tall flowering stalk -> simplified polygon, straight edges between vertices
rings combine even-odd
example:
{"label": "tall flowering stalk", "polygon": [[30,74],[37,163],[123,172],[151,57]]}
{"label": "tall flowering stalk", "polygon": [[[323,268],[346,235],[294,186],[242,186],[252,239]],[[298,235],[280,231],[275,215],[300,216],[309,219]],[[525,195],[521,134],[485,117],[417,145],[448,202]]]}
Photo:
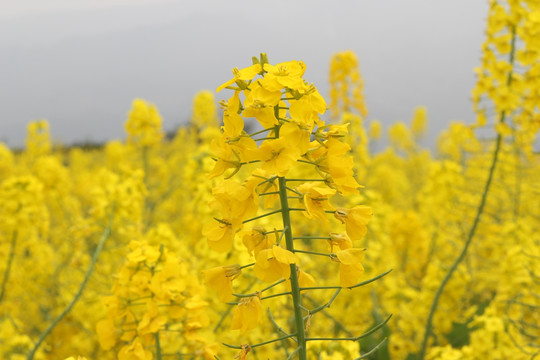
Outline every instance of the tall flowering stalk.
{"label": "tall flowering stalk", "polygon": [[463,248],[441,282],[435,294],[429,313],[419,354],[420,359],[425,359],[430,337],[434,334],[433,321],[441,297],[446,286],[467,254],[469,248],[476,234],[481,218],[484,214],[487,201],[505,140],[512,136],[514,141],[521,149],[523,155],[530,157],[533,140],[540,127],[538,105],[538,73],[540,66],[538,59],[540,52],[540,14],[537,2],[531,1],[506,1],[491,0],[487,31],[487,39],[483,46],[482,66],[477,69],[478,82],[472,92],[475,107],[478,117],[478,126],[485,126],[487,121],[486,104],[495,106],[495,128],[497,135],[493,144],[492,157],[485,183],[473,222],[467,235]]}
{"label": "tall flowering stalk", "polygon": [[[220,299],[226,302],[238,297],[232,320],[232,328],[243,332],[256,328],[263,320],[261,301],[272,297],[287,296],[292,298],[295,328],[288,332],[271,317],[273,323],[283,336],[257,344],[227,345],[240,350],[239,358],[245,359],[251,348],[292,339],[296,345],[289,358],[307,359],[307,342],[315,340],[332,340],[325,337],[310,337],[308,333],[312,316],[330,306],[342,288],[353,288],[371,282],[387,273],[362,283],[357,283],[365,270],[361,263],[365,250],[352,245],[365,235],[372,213],[370,207],[334,208],[329,199],[338,194],[343,196],[357,193],[359,186],[354,177],[352,156],[348,155],[351,147],[340,140],[347,132],[347,125],[327,125],[318,117],[326,111],[326,103],[315,87],[302,79],[306,65],[298,60],[273,65],[269,64],[265,53],[258,59],[254,58],[252,67],[233,70],[234,77],[219,87],[218,91],[226,88],[234,91],[233,97],[222,103],[224,110],[222,136],[211,145],[217,162],[210,174],[211,178],[227,174],[213,189],[213,207],[221,214],[202,230],[211,248],[221,252],[231,252],[235,237],[241,231],[242,243],[255,262],[245,265],[228,265],[204,271],[206,284],[218,290]],[[340,263],[340,286],[314,287],[316,279],[301,268],[302,256],[312,257],[312,262],[316,263],[323,259]],[[299,212],[317,222],[329,222],[328,218],[332,213],[336,219],[336,230],[345,224],[345,232],[336,231],[324,236],[298,236],[293,227],[294,214]],[[259,291],[247,294],[233,294],[232,282],[247,267],[252,267],[256,278],[272,284]],[[327,303],[309,310],[302,300],[304,292],[315,289],[335,289],[335,294]],[[258,222],[271,223],[280,214],[282,228],[268,231],[262,226],[243,229]],[[244,118],[255,118],[263,129],[248,134],[244,129]],[[310,242],[325,240],[330,244],[330,252],[315,252]],[[270,295],[264,293],[283,283],[288,284],[287,291]],[[247,175],[242,183],[230,178],[238,173]],[[259,215],[260,199],[264,209],[275,209]],[[335,340],[357,340],[361,337],[339,338]],[[291,203],[299,200],[300,206],[295,208]]]}

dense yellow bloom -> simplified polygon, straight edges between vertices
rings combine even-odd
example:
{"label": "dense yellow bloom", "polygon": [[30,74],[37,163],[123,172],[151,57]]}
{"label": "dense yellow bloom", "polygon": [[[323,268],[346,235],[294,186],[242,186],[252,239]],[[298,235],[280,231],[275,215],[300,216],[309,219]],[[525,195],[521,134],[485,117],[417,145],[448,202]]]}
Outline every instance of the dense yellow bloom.
{"label": "dense yellow bloom", "polygon": [[98,336],[99,345],[105,350],[109,350],[114,347],[118,339],[118,330],[115,324],[113,319],[107,318],[108,319],[103,319],[98,322],[96,326],[96,332]]}
{"label": "dense yellow bloom", "polygon": [[134,100],[125,125],[126,132],[128,133],[128,142],[137,146],[144,147],[152,146],[157,144],[163,139],[162,121],[161,117],[156,107],[152,104],[148,103],[145,100],[139,99]]}
{"label": "dense yellow bloom", "polygon": [[118,360],[152,360],[153,356],[151,352],[145,349],[143,344],[141,340],[137,337],[132,343],[121,348],[120,352],[118,354]]}
{"label": "dense yellow bloom", "polygon": [[2,182],[0,186],[0,216],[2,220],[0,224],[0,230],[11,232],[22,229],[34,228],[45,234],[49,224],[49,214],[44,202],[42,183],[33,176],[24,175],[11,177]]}
{"label": "dense yellow bloom", "polygon": [[388,133],[390,140],[392,144],[396,149],[396,150],[408,152],[413,151],[414,147],[413,135],[405,123],[399,122],[393,125],[389,128]]}
{"label": "dense yellow bloom", "polygon": [[45,120],[38,120],[30,123],[27,127],[26,147],[28,152],[31,156],[37,156],[46,155],[50,153],[52,148],[51,144],[49,126],[48,122]]}
{"label": "dense yellow bloom", "polygon": [[358,59],[354,53],[350,50],[337,53],[331,58],[329,80],[330,78],[330,94],[331,102],[330,107],[335,118],[342,112],[346,112],[351,111],[351,107],[356,109],[364,118],[367,114],[367,109],[364,98],[363,91],[363,80],[360,74]]}
{"label": "dense yellow bloom", "polygon": [[369,129],[369,137],[372,139],[377,140],[381,138],[382,134],[382,126],[380,122],[378,121],[374,120],[372,121],[371,121]]}
{"label": "dense yellow bloom", "polygon": [[12,153],[8,147],[4,144],[0,142],[0,181],[4,178],[8,176],[11,172],[13,168],[14,164],[14,157]]}
{"label": "dense yellow bloom", "polygon": [[205,90],[198,92],[195,96],[193,100],[193,112],[191,122],[198,127],[209,126],[218,126],[217,108],[216,107],[214,95],[211,91]]}
{"label": "dense yellow bloom", "polygon": [[183,269],[182,265],[172,258],[168,258],[162,265],[161,271],[152,277],[149,288],[154,295],[156,300],[165,302],[174,301],[179,301],[183,298],[182,293],[187,288],[186,279],[178,278],[178,273],[182,273]]}
{"label": "dense yellow bloom", "polygon": [[[28,148],[13,151],[0,144],[0,359],[26,359],[42,330],[73,300],[81,284],[86,284],[79,302],[51,332],[33,359],[75,359],[77,353],[101,359],[154,359],[158,356],[213,359],[234,357],[219,342],[256,345],[277,338],[276,325],[291,335],[302,328],[309,337],[356,336],[368,330],[376,319],[395,314],[385,328],[389,358],[404,359],[418,353],[433,298],[446,273],[458,257],[473,223],[476,231],[465,258],[442,293],[424,358],[430,360],[528,359],[538,350],[540,335],[538,327],[540,256],[537,232],[539,225],[537,132],[540,127],[539,101],[540,10],[534,1],[491,1],[482,65],[476,70],[479,81],[473,93],[477,124],[454,123],[441,135],[438,155],[432,155],[418,144],[428,118],[424,109],[417,110],[411,123],[392,126],[393,148],[375,150],[368,140],[381,136],[381,124],[376,121],[365,122],[360,113],[342,112],[337,123],[326,125],[320,117],[327,105],[314,86],[302,80],[305,64],[295,61],[270,66],[264,56],[255,65],[234,72],[234,78],[222,86],[233,89],[231,98],[223,104],[223,127],[203,126],[212,110],[209,93],[195,101],[192,120],[201,124],[181,128],[173,141],[137,142],[114,141],[93,149],[52,147],[47,124],[30,125]],[[361,357],[382,339],[380,330],[364,340],[361,354],[358,342],[308,341],[307,358],[346,359]],[[254,358],[277,359],[293,352],[296,342],[287,340],[266,346],[254,346]],[[330,288],[351,286],[392,269],[382,281],[332,296]],[[301,301],[294,306],[304,319],[303,327],[293,324],[293,290]],[[348,82],[348,109],[354,112],[354,89]],[[243,345],[237,358],[246,359],[252,347]],[[99,258],[91,257],[99,243],[104,246]],[[335,205],[337,221],[325,221]],[[220,302],[236,299],[240,303],[234,308]],[[489,177],[493,181],[484,198],[482,192]],[[86,283],[86,269],[95,269]],[[360,239],[369,253],[357,247]],[[272,320],[261,311],[270,308]],[[313,308],[332,312],[332,318]],[[358,179],[368,189],[359,191]],[[363,309],[350,317],[350,309]],[[229,323],[241,332],[230,332]],[[369,137],[363,125],[371,125]],[[481,216],[475,221],[482,200]],[[492,129],[478,129],[488,123]]]}
{"label": "dense yellow bloom", "polygon": [[420,138],[425,134],[427,125],[427,110],[424,106],[420,106],[415,109],[414,114],[413,121],[412,119],[411,129],[416,139]]}

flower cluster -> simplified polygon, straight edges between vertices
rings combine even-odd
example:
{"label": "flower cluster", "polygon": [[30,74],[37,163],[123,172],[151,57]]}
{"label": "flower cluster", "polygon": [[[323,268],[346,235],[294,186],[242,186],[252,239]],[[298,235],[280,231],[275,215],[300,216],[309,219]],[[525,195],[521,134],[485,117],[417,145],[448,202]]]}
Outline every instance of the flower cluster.
{"label": "flower cluster", "polygon": [[364,119],[368,112],[364,97],[363,90],[364,85],[363,80],[360,74],[357,57],[355,53],[349,50],[337,53],[332,58],[330,64],[329,80],[331,85],[330,92],[331,105],[329,106],[332,111],[333,118],[336,118],[344,112],[350,112],[352,108],[356,109]]}
{"label": "flower cluster", "polygon": [[[234,298],[232,282],[239,277],[242,269],[253,266],[253,273],[259,280],[273,284],[258,292],[236,296],[240,299],[234,311],[231,328],[244,332],[258,326],[263,320],[261,300],[268,298],[264,293],[284,282],[290,291],[281,295],[291,296],[295,322],[294,334],[287,337],[297,339],[297,351],[301,360],[307,355],[306,335],[311,317],[317,311],[309,310],[302,305],[301,290],[312,288],[318,280],[303,270],[302,262],[318,263],[325,258],[340,264],[340,287],[355,287],[364,271],[361,263],[365,250],[354,246],[366,233],[372,212],[370,207],[334,208],[331,199],[338,194],[345,196],[357,193],[359,186],[354,176],[350,146],[341,140],[347,133],[347,125],[327,125],[318,116],[326,111],[326,103],[315,87],[302,79],[306,67],[303,62],[293,61],[272,65],[268,61],[264,53],[250,67],[233,70],[234,78],[218,87],[218,91],[227,88],[234,90],[233,96],[224,104],[222,136],[213,142],[216,163],[209,175],[211,179],[226,173],[226,178],[212,189],[213,199],[212,206],[219,214],[203,231],[211,248],[222,253],[233,249],[236,237],[241,238],[243,247],[254,262],[245,266],[233,265],[222,266],[205,271],[206,284],[218,290],[220,299],[228,301]],[[294,213],[302,213],[309,219],[329,223],[328,215],[333,214],[346,228],[341,230],[339,224],[333,225],[334,232],[322,237],[293,235]],[[255,118],[262,129],[249,134],[245,131],[244,118]],[[317,246],[308,243],[316,239],[327,239],[331,252],[316,252]],[[245,174],[244,182],[239,182],[230,178],[238,172]],[[277,214],[281,214],[281,225],[274,219]],[[237,347],[243,356],[248,352],[243,348]],[[265,224],[272,226],[274,230],[266,230]],[[299,201],[296,208],[291,203],[295,200]],[[258,225],[251,226],[255,222],[262,222]],[[260,210],[267,211],[261,215]]]}
{"label": "flower cluster", "polygon": [[[143,241],[134,241],[129,244],[131,251],[127,256],[127,261],[121,269],[113,288],[113,294],[103,300],[107,310],[107,317],[97,323],[96,329],[100,345],[105,350],[117,349],[118,359],[127,359],[150,360],[160,353],[202,356],[206,359],[213,359],[213,350],[200,335],[198,331],[208,326],[209,319],[205,312],[207,304],[204,300],[204,293],[196,278],[188,272],[185,264],[163,247],[150,246]],[[177,341],[180,337],[184,341]]]}

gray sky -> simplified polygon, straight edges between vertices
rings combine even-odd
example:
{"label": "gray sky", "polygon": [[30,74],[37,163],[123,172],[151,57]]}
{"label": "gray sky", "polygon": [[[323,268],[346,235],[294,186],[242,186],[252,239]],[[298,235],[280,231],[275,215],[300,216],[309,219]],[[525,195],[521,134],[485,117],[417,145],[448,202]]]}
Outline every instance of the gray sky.
{"label": "gray sky", "polygon": [[[472,107],[469,99],[474,80],[473,68],[479,64],[487,11],[487,1],[479,0],[335,0],[264,1],[242,0],[200,0],[194,1],[147,0],[0,0],[0,140],[13,147],[24,144],[26,123],[43,117],[50,122],[53,138],[65,143],[88,140],[97,141],[124,137],[123,124],[133,99],[139,97],[155,103],[164,119],[164,129],[172,129],[190,118],[192,96],[200,89],[213,89],[231,77],[231,68],[251,65],[251,57],[266,51],[271,63],[302,59],[307,65],[306,80],[314,83],[326,98],[328,93],[328,64],[333,53],[350,49],[359,57],[370,118],[377,118],[387,125],[401,119],[408,122],[416,105],[427,105],[430,122],[429,138],[433,139],[451,120],[473,120]],[[217,94],[217,100],[231,96],[224,92]]]}

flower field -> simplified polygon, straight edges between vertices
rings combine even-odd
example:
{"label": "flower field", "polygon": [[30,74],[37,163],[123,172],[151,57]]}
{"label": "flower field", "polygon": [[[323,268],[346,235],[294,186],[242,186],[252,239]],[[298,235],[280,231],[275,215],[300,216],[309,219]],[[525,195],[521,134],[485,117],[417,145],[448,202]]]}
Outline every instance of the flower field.
{"label": "flower field", "polygon": [[492,2],[472,96],[475,112],[472,123],[454,122],[440,134],[434,151],[422,145],[428,123],[428,109],[416,107],[408,123],[398,122],[387,128],[369,117],[358,59],[350,50],[336,54],[329,65],[330,95],[321,94],[304,74],[307,64],[297,59],[276,64],[265,53],[232,70],[232,78],[216,80],[217,93],[203,90],[194,96],[191,122],[169,137],[164,133],[158,108],[145,100],[135,99],[125,121],[126,139],[91,147],[65,147],[52,143],[48,122],[41,120],[29,123],[25,149],[13,150],[0,143],[0,359],[119,359],[124,360],[211,359],[397,359],[418,360],[535,359],[540,353],[540,158],[537,138],[540,127],[540,5],[537,0]]}

